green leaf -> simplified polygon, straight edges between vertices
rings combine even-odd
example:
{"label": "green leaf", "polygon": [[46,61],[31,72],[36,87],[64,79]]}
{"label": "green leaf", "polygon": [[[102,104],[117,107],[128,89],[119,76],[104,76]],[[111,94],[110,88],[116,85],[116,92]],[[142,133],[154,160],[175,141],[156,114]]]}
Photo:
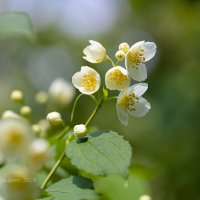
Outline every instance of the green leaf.
{"label": "green leaf", "polygon": [[104,177],[98,177],[94,182],[95,187],[96,191],[102,194],[104,200],[138,200],[141,195],[148,194],[150,193],[150,189],[148,183],[145,179],[139,178],[140,177],[130,175],[128,179],[129,180],[125,180],[121,177],[117,175],[110,175],[112,176]]}
{"label": "green leaf", "polygon": [[28,39],[32,41],[34,39],[34,35],[32,26],[31,21],[29,17],[26,13],[20,12],[11,12],[7,13],[0,15],[0,38],[20,37],[22,37]]}
{"label": "green leaf", "polygon": [[68,200],[66,199],[73,200],[81,200],[85,199],[90,200],[97,200],[99,197],[95,192],[93,189],[93,185],[91,181],[89,179],[82,177],[73,177],[72,175],[72,177],[65,179],[62,180],[52,185],[46,189],[46,193],[47,192],[53,197],[49,197],[45,199],[40,199],[42,200],[46,200],[50,199],[57,200]]}
{"label": "green leaf", "polygon": [[126,177],[128,173],[128,168],[130,164],[131,158],[131,148],[128,142],[126,141],[119,135],[115,132],[111,131],[98,131],[93,133],[86,138],[81,138],[68,144],[66,152],[67,156],[71,159],[72,164],[76,166],[79,169],[91,174],[98,175],[119,174],[122,176]]}

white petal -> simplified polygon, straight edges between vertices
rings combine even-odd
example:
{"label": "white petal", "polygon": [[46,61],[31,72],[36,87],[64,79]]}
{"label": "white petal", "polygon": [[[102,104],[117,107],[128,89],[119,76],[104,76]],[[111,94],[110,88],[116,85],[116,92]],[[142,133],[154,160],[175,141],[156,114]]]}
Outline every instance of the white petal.
{"label": "white petal", "polygon": [[146,43],[142,44],[142,49],[144,50],[144,54],[145,62],[148,61],[153,57],[154,57],[154,56],[156,52],[156,44],[153,42],[144,42]]}
{"label": "white petal", "polygon": [[116,104],[117,114],[120,121],[120,122],[126,126],[128,125],[128,114],[124,109],[123,107],[118,104]]}
{"label": "white petal", "polygon": [[83,80],[81,72],[76,72],[72,77],[72,82],[74,86],[75,86],[78,90],[80,86],[81,87]]}
{"label": "white petal", "polygon": [[132,47],[128,50],[130,51],[134,50],[133,49],[141,47],[145,42],[146,41],[140,41],[138,42],[131,46]]}
{"label": "white petal", "polygon": [[[130,80],[128,76],[127,75],[127,70],[121,67],[121,66],[118,66],[114,67],[107,71],[106,75],[105,76],[105,83],[107,88],[111,90],[117,90],[121,91],[128,88],[130,84]],[[121,76],[125,78],[121,80],[117,74],[116,74],[115,78],[117,79],[113,79],[114,74],[112,74],[116,71],[117,71],[121,73],[120,76]]]}
{"label": "white petal", "polygon": [[98,42],[93,40],[89,40],[89,43],[92,45],[96,45],[103,46]]}
{"label": "white petal", "polygon": [[146,91],[148,88],[148,84],[146,83],[137,83],[139,84],[135,84],[129,87],[128,91],[129,95],[131,93],[133,93],[138,97],[142,96]]}
{"label": "white petal", "polygon": [[145,64],[141,63],[140,64],[135,66],[127,67],[128,72],[130,77],[135,80],[140,82],[146,80],[147,76],[147,72]]}
{"label": "white petal", "polygon": [[133,116],[136,117],[141,117],[145,115],[149,110],[151,107],[150,108],[150,103],[145,99],[143,97],[139,97],[138,103],[135,103],[134,107],[133,105],[133,109],[132,111],[128,110],[128,113]]}

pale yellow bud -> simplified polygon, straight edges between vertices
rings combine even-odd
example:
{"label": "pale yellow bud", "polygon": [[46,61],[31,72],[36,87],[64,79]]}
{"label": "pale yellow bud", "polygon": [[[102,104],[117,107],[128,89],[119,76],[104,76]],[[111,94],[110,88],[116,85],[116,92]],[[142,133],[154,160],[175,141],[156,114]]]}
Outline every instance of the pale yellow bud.
{"label": "pale yellow bud", "polygon": [[30,107],[28,106],[22,106],[20,110],[21,115],[26,116],[30,115],[31,111],[32,111]]}
{"label": "pale yellow bud", "polygon": [[37,103],[42,104],[43,104],[47,103],[48,99],[48,94],[46,92],[42,91],[41,91],[37,93],[35,97],[35,98],[37,102]]}
{"label": "pale yellow bud", "polygon": [[32,127],[32,131],[37,134],[39,134],[41,132],[41,128],[40,125],[36,124],[33,124]]}
{"label": "pale yellow bud", "polygon": [[86,131],[87,130],[85,125],[84,124],[81,124],[74,126],[74,134],[75,136],[80,137],[84,136]]}
{"label": "pale yellow bud", "polygon": [[126,53],[125,55],[124,51],[120,50],[116,52],[115,57],[120,61],[122,61],[125,57]]}
{"label": "pale yellow bud", "polygon": [[47,115],[47,119],[50,124],[54,126],[61,125],[63,125],[63,121],[61,117],[60,113],[56,112],[52,112]]}
{"label": "pale yellow bud", "polygon": [[14,92],[13,90],[10,96],[10,98],[14,101],[18,103],[22,103],[24,98],[23,95],[22,91],[18,90],[14,90]]}
{"label": "pale yellow bud", "polygon": [[139,200],[152,200],[152,198],[148,195],[144,195],[140,196]]}
{"label": "pale yellow bud", "polygon": [[129,47],[128,43],[124,43],[126,42],[122,43],[119,45],[119,50],[123,51],[125,54],[129,51]]}

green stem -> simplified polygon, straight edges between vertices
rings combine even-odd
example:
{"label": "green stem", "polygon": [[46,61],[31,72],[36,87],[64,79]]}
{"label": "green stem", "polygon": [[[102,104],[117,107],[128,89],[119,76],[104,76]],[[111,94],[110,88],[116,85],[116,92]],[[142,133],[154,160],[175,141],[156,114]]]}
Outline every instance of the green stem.
{"label": "green stem", "polygon": [[88,119],[85,123],[86,128],[91,122],[96,115],[99,110],[101,107],[105,99],[105,97],[102,97],[101,99],[92,113]]}
{"label": "green stem", "polygon": [[111,62],[112,66],[115,66],[115,64],[111,58],[107,55],[106,54],[106,59]]}
{"label": "green stem", "polygon": [[60,157],[51,170],[46,178],[42,184],[41,188],[42,190],[45,189],[48,183],[55,173],[57,169],[60,165],[64,159],[65,157],[65,150],[61,155]]}
{"label": "green stem", "polygon": [[78,95],[74,103],[71,114],[71,122],[72,122],[75,110],[77,103],[80,98],[83,94],[81,93],[82,94]]}

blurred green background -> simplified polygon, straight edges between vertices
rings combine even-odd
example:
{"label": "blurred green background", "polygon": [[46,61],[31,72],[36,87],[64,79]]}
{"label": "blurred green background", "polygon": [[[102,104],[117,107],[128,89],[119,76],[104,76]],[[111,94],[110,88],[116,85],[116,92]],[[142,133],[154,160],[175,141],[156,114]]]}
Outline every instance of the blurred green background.
{"label": "blurred green background", "polygon": [[[109,55],[113,58],[120,42],[127,42],[131,45],[140,40],[153,41],[157,44],[157,55],[153,60],[147,63],[149,90],[145,96],[150,102],[152,108],[148,115],[140,119],[130,119],[128,127],[122,126],[117,118],[114,101],[106,103],[97,116],[93,124],[98,125],[98,129],[112,129],[123,135],[131,144],[133,148],[133,158],[131,170],[135,175],[145,178],[149,183],[153,200],[198,200],[200,183],[200,128],[199,124],[200,108],[200,32],[200,0],[167,0],[163,1],[155,0],[92,0],[63,0],[59,1],[47,0],[42,1],[36,0],[0,0],[0,12],[15,11],[24,11],[28,12],[32,20],[37,39],[36,43],[31,43],[25,40],[13,39],[0,39],[0,89],[1,93],[0,108],[1,113],[7,109],[18,109],[9,99],[10,92],[15,89],[20,89],[24,91],[28,104],[34,107],[33,118],[35,122],[46,115],[41,108],[37,106],[34,100],[35,93],[40,90],[47,91],[50,83],[56,78],[61,77],[71,82],[71,76],[83,65],[92,66],[103,74],[109,69],[109,62],[93,66],[82,59],[82,50],[87,45],[89,39],[97,40],[103,44],[107,50]],[[91,111],[91,100],[84,96],[78,107],[76,117],[76,123],[83,123]],[[70,109],[63,111],[67,121],[69,119]]]}

